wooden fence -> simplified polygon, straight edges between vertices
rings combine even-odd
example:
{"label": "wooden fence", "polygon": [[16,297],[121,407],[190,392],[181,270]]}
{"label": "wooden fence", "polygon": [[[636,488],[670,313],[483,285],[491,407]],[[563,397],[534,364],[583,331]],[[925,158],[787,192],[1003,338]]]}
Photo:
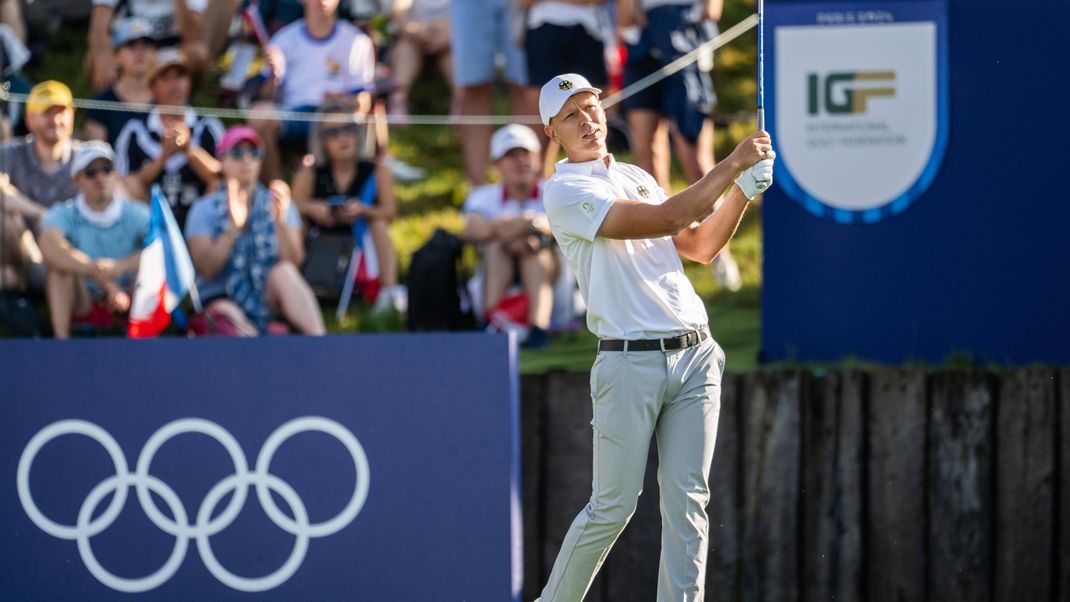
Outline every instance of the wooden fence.
{"label": "wooden fence", "polygon": [[[1070,601],[1070,370],[1028,369],[993,372],[932,372],[891,370],[814,372],[789,371],[726,375],[711,482],[711,532],[706,599],[710,601],[1008,601],[1041,602]],[[591,482],[591,409],[588,374],[553,373],[522,378],[523,491],[525,539],[525,601],[534,599],[544,583],[569,524],[589,498]],[[654,602],[661,539],[655,450],[652,446],[644,489],[635,516],[614,548],[586,600],[593,602]]]}

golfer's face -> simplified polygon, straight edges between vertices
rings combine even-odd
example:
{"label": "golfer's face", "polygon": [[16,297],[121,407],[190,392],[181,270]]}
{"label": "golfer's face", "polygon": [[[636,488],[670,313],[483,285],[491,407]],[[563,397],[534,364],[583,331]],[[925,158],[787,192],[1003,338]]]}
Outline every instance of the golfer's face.
{"label": "golfer's face", "polygon": [[596,94],[589,92],[582,92],[571,97],[551,121],[550,127],[572,161],[594,160],[600,158],[605,153],[606,122],[604,111]]}

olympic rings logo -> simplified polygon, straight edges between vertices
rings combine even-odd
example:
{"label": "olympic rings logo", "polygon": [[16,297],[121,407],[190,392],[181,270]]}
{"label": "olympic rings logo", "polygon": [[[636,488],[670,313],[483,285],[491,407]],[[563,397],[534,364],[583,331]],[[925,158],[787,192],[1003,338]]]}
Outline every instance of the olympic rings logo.
{"label": "olympic rings logo", "polygon": [[[177,571],[185,558],[190,540],[196,540],[197,550],[206,568],[220,582],[238,591],[261,592],[277,587],[293,576],[303,562],[311,538],[330,536],[348,526],[362,509],[368,494],[370,472],[365,452],[355,436],[341,424],[323,417],[308,416],[291,420],[278,427],[266,440],[258,454],[254,470],[250,471],[242,448],[231,434],[218,424],[199,418],[179,419],[164,425],[148,439],[138,458],[135,472],[130,473],[123,451],[112,436],[96,424],[81,420],[61,420],[42,429],[29,441],[20,458],[17,471],[17,485],[20,502],[32,522],[45,532],[57,538],[76,541],[81,558],[89,572],[103,584],[120,592],[137,593],[152,590],[167,582]],[[320,523],[310,523],[303,500],[290,485],[270,473],[270,464],[278,448],[291,436],[306,431],[318,431],[332,436],[344,445],[352,457],[356,475],[356,484],[350,500],[336,516]],[[40,449],[57,437],[71,434],[87,436],[100,444],[111,457],[116,472],[92,489],[83,502],[74,525],[61,524],[45,516],[36,505],[29,487],[29,474],[33,462]],[[295,536],[294,548],[281,567],[266,576],[253,578],[236,575],[222,566],[213,553],[209,538],[227,528],[242,510],[250,486],[255,487],[257,497],[267,516],[280,528]],[[155,526],[176,538],[172,552],[162,567],[150,575],[139,578],[121,578],[107,571],[95,557],[89,540],[111,526],[124,508],[130,487],[134,489],[144,513]],[[171,487],[149,473],[155,453],[171,438],[184,433],[200,433],[216,439],[231,457],[235,473],[224,478],[211,488],[202,501],[192,524],[180,499]],[[293,519],[282,513],[270,493],[275,492],[289,506]],[[173,518],[168,518],[157,506],[150,492],[160,497],[168,506]],[[234,494],[223,511],[213,519],[218,503],[230,492]],[[114,491],[113,498],[103,513],[93,518],[102,500]]]}

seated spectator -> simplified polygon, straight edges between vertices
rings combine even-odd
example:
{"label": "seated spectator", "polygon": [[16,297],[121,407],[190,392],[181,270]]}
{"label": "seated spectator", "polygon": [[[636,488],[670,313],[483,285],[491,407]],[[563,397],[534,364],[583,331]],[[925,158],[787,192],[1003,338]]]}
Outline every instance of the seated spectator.
{"label": "seated spectator", "polygon": [[[380,286],[374,307],[378,310],[393,308],[402,313],[405,309],[405,292],[398,284],[396,252],[389,236],[389,226],[396,214],[392,174],[384,164],[360,158],[363,144],[362,126],[356,122],[344,123],[323,122],[314,127],[311,146],[314,155],[307,157],[293,179],[293,195],[301,213],[310,223],[308,244],[313,247],[321,237],[344,238],[348,243],[363,230],[371,240],[377,265]],[[336,105],[327,105],[323,111],[329,113],[346,113]],[[364,191],[373,189],[375,195],[367,199]],[[366,240],[358,240],[359,244],[366,245]]]}
{"label": "seated spectator", "polygon": [[[147,104],[153,103],[153,95],[148,81],[154,70],[156,48],[151,24],[143,19],[131,18],[117,21],[112,38],[113,50],[119,78],[105,91],[93,98],[97,100]],[[137,117],[135,112],[101,109],[90,109],[86,112],[84,128],[87,139],[104,140],[115,146],[119,135],[126,122]]]}
{"label": "seated spectator", "polygon": [[120,192],[114,166],[114,153],[106,142],[94,141],[84,145],[74,156],[69,169],[79,193],[72,199],[52,207],[42,222],[40,246],[49,270],[46,290],[54,335],[59,339],[69,338],[72,322],[107,327],[118,323],[118,316],[129,311],[131,290],[149,220],[149,211],[145,205],[125,198]]}
{"label": "seated spectator", "polygon": [[211,59],[204,37],[204,14],[209,0],[92,0],[86,65],[93,90],[99,93],[110,87],[119,77],[111,34],[112,22],[120,5],[125,6],[126,16],[142,18],[153,26],[153,37],[163,40],[169,45],[179,44],[185,54],[188,68],[197,75],[205,71]]}
{"label": "seated spectator", "polygon": [[301,220],[287,185],[281,181],[272,181],[270,189],[259,183],[262,152],[261,140],[255,131],[246,126],[235,126],[226,131],[218,146],[224,182],[212,193],[198,201],[190,212],[185,231],[191,257],[198,275],[198,288],[207,312],[217,312],[246,321],[237,330],[266,332],[273,316],[282,316],[302,333],[324,335],[325,329],[320,309],[312,292],[298,270],[304,255]]}
{"label": "seated spectator", "polygon": [[[375,55],[371,39],[353,24],[337,19],[338,0],[305,0],[304,18],[286,26],[273,36],[266,54],[269,76],[261,91],[262,102],[253,106],[257,109],[275,109],[311,113],[327,101],[340,98],[352,99],[354,109],[365,115],[371,108],[371,97],[367,90],[373,86],[375,74]],[[306,121],[250,120],[250,125],[257,130],[264,142],[264,178],[268,180],[280,177],[279,143],[304,149],[310,130],[310,122]]]}
{"label": "seated spectator", "polygon": [[26,121],[31,134],[0,146],[0,187],[4,196],[5,211],[2,217],[3,255],[0,277],[5,288],[25,290],[28,285],[37,290],[44,286],[45,270],[42,257],[33,233],[50,206],[73,197],[78,191],[71,179],[72,157],[83,143],[72,140],[74,121],[73,98],[68,86],[56,81],[45,81],[32,88],[26,103]]}
{"label": "seated spectator", "polygon": [[447,83],[452,87],[452,56],[450,50],[450,38],[448,0],[397,0],[393,5],[392,18],[399,37],[390,53],[390,64],[393,80],[398,88],[390,95],[389,111],[391,116],[408,116],[408,95],[426,59],[434,60]]}
{"label": "seated spectator", "polygon": [[[181,228],[193,202],[208,191],[214,189],[218,183],[219,163],[213,156],[217,141],[223,133],[223,124],[215,117],[200,117],[188,104],[191,87],[190,73],[180,51],[172,48],[158,50],[155,68],[149,80],[154,100],[158,105],[172,109],[166,113],[157,107],[147,114],[128,121],[119,134],[116,146],[117,167],[125,179],[131,192],[136,198],[147,199],[151,185],[158,182]],[[181,114],[173,114],[175,109],[183,110]]]}
{"label": "seated spectator", "polygon": [[489,317],[502,300],[511,285],[518,276],[528,302],[527,322],[530,327],[525,344],[530,347],[544,347],[548,342],[546,334],[552,313],[553,285],[560,271],[559,261],[552,245],[551,234],[540,193],[538,165],[541,147],[535,133],[526,126],[511,124],[500,129],[492,135],[490,158],[501,177],[501,183],[478,187],[472,191],[464,205],[466,238],[480,244],[483,258],[484,282],[484,296],[482,305]]}

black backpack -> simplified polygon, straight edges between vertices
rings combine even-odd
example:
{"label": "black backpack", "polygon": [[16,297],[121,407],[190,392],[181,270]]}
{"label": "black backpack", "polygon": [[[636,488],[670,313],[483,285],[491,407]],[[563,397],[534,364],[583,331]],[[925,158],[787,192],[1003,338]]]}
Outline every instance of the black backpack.
{"label": "black backpack", "polygon": [[430,240],[413,254],[408,276],[408,329],[412,331],[446,331],[470,329],[475,326],[471,312],[462,310],[462,295],[467,296],[462,287],[458,267],[464,243],[456,236],[440,228],[435,231]]}

